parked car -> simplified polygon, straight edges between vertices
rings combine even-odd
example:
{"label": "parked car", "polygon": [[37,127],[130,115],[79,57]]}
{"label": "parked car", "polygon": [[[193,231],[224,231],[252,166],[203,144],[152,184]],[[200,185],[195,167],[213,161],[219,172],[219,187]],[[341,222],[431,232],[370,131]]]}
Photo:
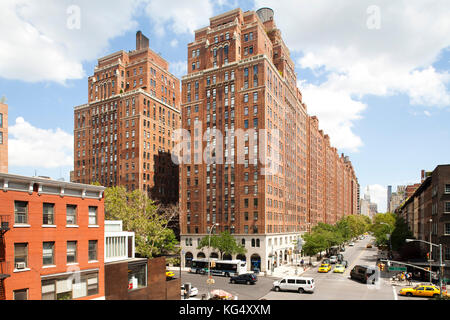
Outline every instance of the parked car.
{"label": "parked car", "polygon": [[338,254],[337,256],[337,260],[338,262],[342,262],[344,259],[344,258],[343,254]]}
{"label": "parked car", "polygon": [[[440,291],[439,287],[432,285],[418,285],[414,287],[409,287],[401,289],[399,292],[400,295],[410,296],[431,297],[436,297],[440,295]],[[443,291],[443,295],[447,295],[447,293]]]}
{"label": "parked car", "polygon": [[376,281],[376,273],[378,269],[376,266],[357,265],[351,270],[350,275],[351,279],[354,279],[364,283],[371,281],[374,285]]}
{"label": "parked car", "polygon": [[313,293],[315,288],[314,278],[308,277],[286,277],[278,281],[273,282],[273,290],[278,292],[283,290],[288,291],[296,291],[300,293],[308,292]]}
{"label": "parked car", "polygon": [[347,245],[352,246],[356,245],[353,243],[355,242],[351,242]]}
{"label": "parked car", "polygon": [[329,258],[331,259],[329,259],[331,264],[333,264],[337,263],[337,256],[334,256],[334,255]]}
{"label": "parked car", "polygon": [[331,269],[331,265],[329,264],[323,264],[319,267],[318,272],[321,273],[328,273]]}
{"label": "parked car", "polygon": [[340,248],[340,252],[345,252],[345,246],[343,246]]}
{"label": "parked car", "polygon": [[333,273],[343,273],[345,272],[345,268],[344,265],[340,264],[336,264],[334,268]]}
{"label": "parked car", "polygon": [[[189,296],[191,297],[199,295],[198,294],[198,288],[194,287],[191,287],[190,294]],[[181,291],[181,296],[184,296],[185,291],[185,287],[184,285],[180,287]]]}
{"label": "parked car", "polygon": [[247,274],[241,274],[230,278],[230,283],[236,284],[237,283],[243,283],[248,285],[251,284],[255,284],[257,281],[257,276],[253,274],[249,273]]}
{"label": "parked car", "polygon": [[330,264],[330,262],[331,264],[330,259],[326,258],[328,259],[324,259],[322,262],[322,264]]}

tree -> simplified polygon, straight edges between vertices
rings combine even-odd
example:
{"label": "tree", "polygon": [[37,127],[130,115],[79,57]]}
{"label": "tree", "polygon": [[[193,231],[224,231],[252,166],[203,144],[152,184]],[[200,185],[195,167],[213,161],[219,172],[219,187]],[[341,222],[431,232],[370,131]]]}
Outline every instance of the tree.
{"label": "tree", "polygon": [[174,251],[178,243],[172,230],[168,228],[168,225],[175,214],[172,210],[165,210],[158,207],[142,190],[135,190],[128,193],[124,187],[112,187],[105,190],[105,218],[113,220],[122,220],[124,229],[135,232],[135,238],[136,252],[139,256],[150,258],[164,254],[170,253]]}
{"label": "tree", "polygon": [[387,235],[392,233],[394,231],[396,222],[396,215],[391,213],[380,213],[375,215],[373,224],[371,229],[375,236],[377,245],[389,245],[389,239]]}
{"label": "tree", "polygon": [[396,251],[400,251],[405,244],[405,240],[413,238],[413,233],[409,230],[408,225],[404,220],[403,218],[396,215],[396,220],[395,224],[394,229],[391,235],[391,239],[392,249]]}
{"label": "tree", "polygon": [[202,249],[206,247],[210,247],[217,250],[220,254],[220,258],[222,259],[224,254],[228,254],[232,255],[237,254],[245,254],[246,250],[244,246],[238,244],[236,240],[228,231],[220,233],[219,235],[206,236],[202,238],[197,248],[198,249]]}

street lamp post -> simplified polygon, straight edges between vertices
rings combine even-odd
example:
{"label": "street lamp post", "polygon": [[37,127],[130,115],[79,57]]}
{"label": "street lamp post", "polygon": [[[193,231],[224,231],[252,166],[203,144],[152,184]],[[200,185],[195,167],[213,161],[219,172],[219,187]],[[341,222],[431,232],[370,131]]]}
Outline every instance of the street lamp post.
{"label": "street lamp post", "polygon": [[[432,258],[432,247],[431,243],[432,239],[432,221],[434,221],[430,218],[429,220],[430,224],[430,230],[429,241],[430,245],[429,256],[430,270],[431,272],[432,270],[432,262],[431,264]],[[430,283],[432,283],[432,273],[430,272]]]}
{"label": "street lamp post", "polygon": [[391,226],[387,223],[383,222],[379,222],[379,224],[383,224],[388,226],[389,228],[389,247],[390,255],[392,254],[392,250],[391,235],[392,235]]}
{"label": "street lamp post", "polygon": [[210,228],[208,238],[208,281],[208,294],[210,294],[210,290],[209,286],[211,283],[211,260],[211,252],[210,241],[212,232],[215,226],[219,226],[219,223],[214,223]]}
{"label": "street lamp post", "polygon": [[[442,278],[443,274],[442,270],[443,266],[442,261],[442,244],[440,244],[438,245],[427,241],[415,239],[406,239],[406,241],[407,243],[415,241],[422,242],[429,244],[430,244],[430,248],[433,246],[438,247],[440,252],[440,262],[439,269],[440,267],[439,278],[440,296],[442,299]],[[432,272],[431,267],[430,268],[430,281]],[[431,265],[431,258],[430,260],[430,267]]]}

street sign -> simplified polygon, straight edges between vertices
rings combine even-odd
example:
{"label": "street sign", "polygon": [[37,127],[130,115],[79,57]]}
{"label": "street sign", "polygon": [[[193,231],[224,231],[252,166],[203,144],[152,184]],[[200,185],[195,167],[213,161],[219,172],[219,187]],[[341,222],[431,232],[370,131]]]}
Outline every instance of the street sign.
{"label": "street sign", "polygon": [[389,267],[389,269],[388,267],[389,271],[407,271],[407,268],[405,267]]}

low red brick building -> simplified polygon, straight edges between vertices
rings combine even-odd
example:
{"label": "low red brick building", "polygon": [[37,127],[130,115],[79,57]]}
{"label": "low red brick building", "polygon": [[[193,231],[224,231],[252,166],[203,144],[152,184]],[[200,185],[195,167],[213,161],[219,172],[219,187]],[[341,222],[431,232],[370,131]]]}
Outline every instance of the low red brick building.
{"label": "low red brick building", "polygon": [[58,181],[40,177],[29,177],[0,173],[0,211],[2,230],[0,238],[0,299],[15,300],[69,300],[104,299],[104,202],[103,195],[104,187]]}

